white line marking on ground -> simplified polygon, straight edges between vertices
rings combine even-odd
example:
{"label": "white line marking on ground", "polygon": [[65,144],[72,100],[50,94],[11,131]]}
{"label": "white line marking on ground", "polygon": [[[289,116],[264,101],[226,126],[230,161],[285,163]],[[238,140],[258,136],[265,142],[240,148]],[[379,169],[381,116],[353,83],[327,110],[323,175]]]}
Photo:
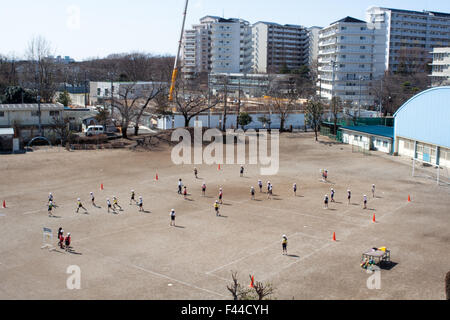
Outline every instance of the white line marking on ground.
{"label": "white line marking on ground", "polygon": [[176,282],[186,286],[212,294],[225,298],[226,296],[222,294],[203,288],[197,286],[186,282],[181,280],[176,279],[163,274],[158,273],[137,265],[132,264],[123,262],[116,258],[104,255],[101,253],[90,249],[84,248],[85,250],[90,251],[98,255],[101,255],[106,258],[117,262],[123,265],[134,268],[153,275],[170,280],[173,282]]}
{"label": "white line marking on ground", "polygon": [[281,271],[282,271],[289,268],[294,265],[308,258],[322,250],[332,245],[332,243],[329,243],[325,245],[300,258],[296,261],[284,267],[280,268],[278,272],[273,273],[261,280],[263,282],[281,273]]}
{"label": "white line marking on ground", "polygon": [[[266,250],[275,245],[279,243],[281,241],[275,241],[277,242],[273,242],[269,245],[254,252],[250,254],[235,260],[231,262],[216,268],[210,271],[206,272],[207,275],[211,275],[211,274],[220,270],[226,267],[239,262],[257,254]],[[297,232],[293,234],[288,237],[291,238],[301,235],[305,236],[318,240],[325,241],[324,239],[313,236],[301,232]]]}

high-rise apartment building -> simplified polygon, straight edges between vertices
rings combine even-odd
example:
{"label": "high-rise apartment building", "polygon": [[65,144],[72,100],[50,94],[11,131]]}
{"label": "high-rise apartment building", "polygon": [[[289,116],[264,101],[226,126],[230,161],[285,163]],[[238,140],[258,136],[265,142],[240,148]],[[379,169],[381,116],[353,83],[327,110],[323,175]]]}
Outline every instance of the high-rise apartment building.
{"label": "high-rise apartment building", "polygon": [[385,37],[383,29],[372,28],[369,24],[364,21],[349,17],[339,20],[320,30],[319,35],[319,52],[318,56],[319,74],[318,90],[323,98],[331,99],[333,97],[339,97],[343,102],[348,101],[358,105],[368,105],[373,104],[374,98],[370,92],[370,86],[373,80],[381,77],[384,72],[384,64],[374,59],[378,55],[383,56],[384,50],[382,39]]}
{"label": "high-rise apartment building", "polygon": [[247,73],[251,72],[252,62],[252,49],[251,26],[249,22],[241,19],[220,19],[216,22],[212,24],[212,33],[211,37],[212,41],[211,46],[211,71],[215,73]]}
{"label": "high-rise apartment building", "polygon": [[308,32],[305,27],[297,25],[281,25],[276,23],[266,22],[257,22],[252,26],[253,42],[253,71],[256,73],[278,73],[282,70],[295,70],[309,63],[309,50]]}
{"label": "high-rise apartment building", "polygon": [[200,24],[193,25],[191,29],[185,31],[183,38],[183,48],[182,53],[183,71],[187,77],[191,77],[203,72],[207,73],[211,71],[211,62],[212,25],[217,22],[222,18],[214,16],[207,16],[200,19]]}
{"label": "high-rise apartment building", "polygon": [[316,26],[314,26],[307,29],[308,31],[308,39],[309,43],[308,50],[308,63],[311,67],[318,60],[319,46],[319,32],[324,28]]}
{"label": "high-rise apartment building", "polygon": [[385,69],[394,72],[401,68],[411,68],[411,71],[416,71],[424,68],[431,59],[431,52],[434,47],[450,47],[450,14],[437,12],[427,11],[422,12],[378,7],[371,7],[366,11],[367,18],[367,22],[379,28],[384,28],[386,36],[384,45],[385,49],[384,57]]}

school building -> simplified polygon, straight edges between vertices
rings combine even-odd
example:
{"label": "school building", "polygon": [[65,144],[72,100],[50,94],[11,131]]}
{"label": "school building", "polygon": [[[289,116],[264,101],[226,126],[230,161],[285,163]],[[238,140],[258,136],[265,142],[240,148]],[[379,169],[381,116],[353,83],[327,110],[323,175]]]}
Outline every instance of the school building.
{"label": "school building", "polygon": [[412,98],[401,107],[395,114],[394,137],[395,137],[394,152],[396,155],[414,158],[429,164],[443,167],[450,168],[450,86],[442,86],[429,89],[420,93]]}

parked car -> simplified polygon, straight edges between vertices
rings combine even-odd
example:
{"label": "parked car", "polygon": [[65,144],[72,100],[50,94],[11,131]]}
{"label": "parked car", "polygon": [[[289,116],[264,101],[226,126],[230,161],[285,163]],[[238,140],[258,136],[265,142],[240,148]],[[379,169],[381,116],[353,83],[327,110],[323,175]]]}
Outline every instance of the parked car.
{"label": "parked car", "polygon": [[94,125],[96,126],[89,126],[86,131],[86,136],[93,136],[105,134],[105,131],[103,126],[99,125]]}

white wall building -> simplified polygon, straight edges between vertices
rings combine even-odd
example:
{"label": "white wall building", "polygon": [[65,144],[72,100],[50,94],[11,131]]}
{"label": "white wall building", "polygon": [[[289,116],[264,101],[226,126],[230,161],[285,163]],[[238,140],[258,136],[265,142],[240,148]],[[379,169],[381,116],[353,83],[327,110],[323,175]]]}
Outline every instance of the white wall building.
{"label": "white wall building", "polygon": [[385,70],[396,71],[401,63],[406,60],[408,64],[411,64],[411,56],[419,56],[414,63],[424,65],[427,59],[431,59],[431,52],[434,47],[450,47],[450,14],[437,12],[425,11],[422,12],[387,8],[377,7],[370,7],[366,13],[366,19],[368,23],[377,25],[385,30],[386,37],[384,44],[385,51],[384,54]]}
{"label": "white wall building", "polygon": [[282,25],[270,22],[257,22],[252,27],[253,49],[253,71],[256,73],[278,73],[281,69],[286,68],[290,70],[295,70],[309,63],[309,49],[308,32],[305,27],[297,25]]}
{"label": "white wall building", "polygon": [[220,19],[219,21],[212,24],[212,33],[211,37],[212,41],[211,46],[211,71],[215,73],[247,73],[251,72],[252,64],[252,40],[251,27],[248,21],[233,18],[231,19]]}
{"label": "white wall building", "polygon": [[182,51],[183,71],[188,78],[202,72],[211,72],[211,48],[212,24],[217,22],[222,18],[214,16],[206,16],[200,19],[200,24],[193,25],[191,29],[186,30],[183,37],[183,47]]}
{"label": "white wall building", "polygon": [[[0,128],[12,128],[10,127],[19,128],[18,133],[22,139],[28,139],[38,135],[39,119],[39,104],[0,104]],[[51,126],[55,123],[55,119],[63,119],[64,106],[58,102],[54,104],[40,104],[41,118],[40,116],[42,130],[45,136],[50,136],[54,134],[51,129]]]}
{"label": "white wall building", "polygon": [[445,48],[435,48],[432,53],[433,57],[431,79],[433,87],[438,86],[450,85],[450,46]]}
{"label": "white wall building", "polygon": [[318,60],[319,48],[319,32],[324,28],[316,26],[314,26],[307,29],[308,31],[308,39],[309,43],[308,48],[308,62],[310,66],[315,62]]}
{"label": "white wall building", "polygon": [[383,43],[378,40],[385,38],[385,31],[374,27],[361,20],[350,17],[346,17],[319,31],[319,53],[318,57],[319,71],[319,77],[318,90],[323,98],[331,100],[332,96],[337,96],[343,101],[349,101],[356,105],[370,105],[374,103],[374,98],[370,93],[370,85],[373,80],[381,77],[384,73],[384,63],[375,57],[378,56],[383,56]]}

